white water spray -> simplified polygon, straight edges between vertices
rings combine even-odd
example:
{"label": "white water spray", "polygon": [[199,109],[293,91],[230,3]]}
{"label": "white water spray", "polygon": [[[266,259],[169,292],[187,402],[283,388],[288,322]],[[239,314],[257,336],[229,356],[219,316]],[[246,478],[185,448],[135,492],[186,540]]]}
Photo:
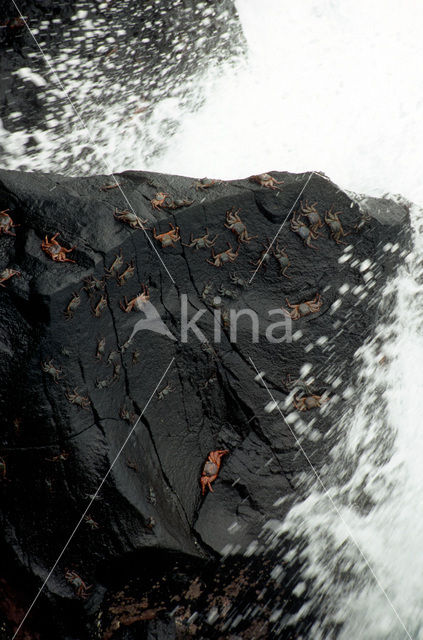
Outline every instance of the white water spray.
{"label": "white water spray", "polygon": [[[273,525],[276,536],[286,533],[307,541],[299,553],[304,566],[302,577],[309,585],[309,602],[300,614],[318,609],[321,618],[313,629],[312,637],[318,640],[330,638],[380,640],[409,638],[423,640],[423,615],[421,604],[423,557],[420,551],[423,532],[423,521],[419,507],[423,490],[422,458],[423,452],[423,432],[419,423],[423,410],[423,370],[420,364],[423,353],[423,333],[421,327],[423,300],[421,286],[423,275],[423,210],[414,206],[412,213],[415,247],[399,271],[397,278],[386,286],[383,299],[396,303],[392,310],[386,310],[375,335],[357,353],[357,365],[360,369],[358,396],[338,427],[339,439],[320,475],[327,493],[316,482],[305,501],[294,506],[279,527]],[[331,630],[342,624],[342,631],[332,636]]]}
{"label": "white water spray", "polygon": [[184,120],[167,153],[148,162],[150,169],[189,175],[193,174],[232,179],[274,169],[301,172],[313,169],[323,171],[342,187],[369,194],[401,193],[414,202],[423,203],[423,185],[419,173],[423,144],[423,86],[416,66],[423,56],[423,5],[416,0],[408,0],[400,5],[394,0],[340,0],[316,0],[295,4],[288,0],[235,0],[249,48],[247,59],[239,69],[206,81],[206,103],[201,109]]}

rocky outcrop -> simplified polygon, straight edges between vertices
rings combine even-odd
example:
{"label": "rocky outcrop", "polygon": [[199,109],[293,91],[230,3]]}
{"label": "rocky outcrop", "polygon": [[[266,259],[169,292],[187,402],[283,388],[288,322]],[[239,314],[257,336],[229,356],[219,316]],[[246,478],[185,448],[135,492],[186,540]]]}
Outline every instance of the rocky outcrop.
{"label": "rocky outcrop", "polygon": [[[62,612],[42,637],[84,638],[88,627],[97,629],[98,637],[123,638],[140,624],[149,637],[176,637],[175,623],[168,616],[182,602],[175,586],[161,593],[160,586],[181,575],[187,603],[197,582],[213,594],[216,558],[226,556],[226,601],[213,602],[218,613],[210,615],[210,601],[204,601],[194,637],[219,637],[222,632],[219,608],[230,607],[252,584],[246,579],[234,587],[253,554],[260,559],[265,553],[264,524],[273,518],[281,519],[291,503],[302,496],[297,474],[309,470],[306,454],[319,469],[331,440],[323,437],[348,403],[354,353],[375,326],[382,285],[406,252],[409,239],[407,206],[389,200],[357,202],[321,174],[271,173],[275,181],[264,187],[250,179],[209,184],[184,177],[132,171],[117,175],[118,188],[109,176],[70,178],[57,175],[0,171],[0,210],[10,209],[12,235],[0,235],[0,273],[9,268],[19,273],[4,281],[0,293],[0,410],[2,421],[0,454],[4,463],[1,485],[3,555],[6,559],[4,582],[15,595],[17,612],[24,609],[48,573],[82,514],[86,512],[28,621],[37,632],[37,610]],[[227,449],[213,492],[202,496],[198,479],[209,451]],[[40,245],[56,235],[71,262],[54,262]],[[240,217],[250,239],[238,244],[227,211]],[[79,598],[67,572],[76,572],[90,587],[87,601]],[[167,233],[172,224],[182,237],[166,248],[154,235]],[[231,243],[235,258],[219,267],[209,263]],[[197,336],[191,328],[184,339],[184,307],[190,320],[199,313]],[[150,295],[141,310],[124,311],[137,294]],[[156,312],[163,323],[144,328],[136,323]],[[179,614],[178,623],[186,631],[192,623],[187,607]],[[301,412],[311,395],[319,396],[322,406]],[[277,242],[256,272],[261,255],[279,230]],[[118,216],[132,208],[136,217],[133,228]],[[207,234],[214,246],[203,249],[192,241]],[[269,569],[261,562],[254,579],[269,578]],[[142,599],[149,590],[160,594],[153,605]],[[313,202],[322,222],[308,221]],[[124,589],[136,578],[137,586],[129,596]],[[292,228],[297,220],[306,241]],[[384,207],[389,215],[372,215]],[[272,322],[285,323],[270,332]],[[288,321],[281,306],[294,316]],[[257,340],[251,329],[258,322]],[[270,335],[286,341],[270,342]],[[244,312],[236,323],[234,312]]]}

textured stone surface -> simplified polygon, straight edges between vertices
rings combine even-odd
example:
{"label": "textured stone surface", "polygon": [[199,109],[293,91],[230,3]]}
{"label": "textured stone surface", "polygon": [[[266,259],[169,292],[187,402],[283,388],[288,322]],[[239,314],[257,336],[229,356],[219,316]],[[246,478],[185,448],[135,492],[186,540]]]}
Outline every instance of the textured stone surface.
{"label": "textured stone surface", "polygon": [[[362,218],[357,203],[324,176],[313,174],[300,198],[315,203],[322,217],[331,206],[340,211],[348,245],[336,245],[325,224],[312,250],[290,228],[291,210],[310,174],[272,173],[283,185],[275,191],[246,180],[219,183],[206,190],[195,190],[193,178],[129,171],[116,176],[123,189],[99,190],[111,177],[70,178],[57,175],[0,171],[0,209],[10,208],[17,237],[0,235],[0,269],[15,268],[23,275],[8,280],[0,291],[0,410],[2,422],[0,454],[6,463],[7,475],[0,483],[2,514],[2,548],[7,559],[5,577],[25,575],[26,586],[16,598],[23,610],[48,572],[126,438],[137,416],[143,411],[139,424],[88,512],[98,528],[84,520],[47,585],[41,611],[64,610],[56,637],[81,637],[81,629],[70,632],[72,614],[80,605],[72,587],[64,578],[65,568],[76,571],[91,587],[81,628],[96,616],[105,592],[112,589],[108,567],[112,563],[117,574],[121,559],[146,550],[206,561],[225,553],[243,553],[252,543],[259,555],[262,548],[261,528],[271,518],[282,518],[292,501],[302,496],[297,474],[309,468],[294,435],[319,469],[332,440],[324,437],[347,403],[343,394],[349,385],[354,353],[375,325],[381,287],[407,250],[408,235],[407,208],[392,202],[377,202],[378,219],[370,218],[358,233],[354,228]],[[129,202],[150,229],[166,232],[169,222],[179,226],[184,243],[209,231],[217,253],[237,244],[235,237],[224,225],[226,211],[235,207],[255,240],[241,245],[236,262],[218,269],[206,262],[211,250],[182,246],[162,248],[150,231],[134,230],[113,218],[114,208],[125,209]],[[270,345],[265,336],[269,310],[314,298],[317,292],[323,297],[320,311],[293,322],[293,342]],[[128,343],[134,324],[144,313],[123,313],[118,303],[139,293],[143,282],[149,287],[150,300],[176,339],[142,330]],[[331,400],[322,409],[296,415],[286,380],[289,373],[295,380],[308,362],[312,367],[314,392],[327,392]],[[251,343],[250,320],[240,321],[237,343],[231,343],[228,328],[223,327],[221,344],[213,344],[214,315],[221,286],[221,309],[254,309],[260,320],[259,343]],[[90,296],[83,289],[84,277],[102,277],[120,251],[126,263],[135,262],[135,276],[121,287],[112,276],[104,280],[107,306],[99,319],[91,313],[101,294]],[[248,281],[267,238],[273,238],[280,228],[279,241],[291,260],[284,278],[273,255],[249,285],[234,284],[231,274]],[[202,497],[198,478],[210,450],[229,449],[212,493]],[[187,343],[180,342],[181,296],[187,293],[190,318],[198,309],[206,310],[197,324],[211,342],[207,350],[191,332]],[[58,232],[64,247],[77,246],[70,255],[76,264],[55,264],[39,247],[43,237]],[[153,210],[150,201],[159,190],[194,203],[173,211]],[[268,412],[269,393],[256,377],[253,362],[295,429],[276,412]],[[70,403],[64,393],[75,389],[90,402],[85,410]],[[75,291],[80,293],[81,303],[69,321],[63,314]],[[50,359],[61,372],[57,383],[40,365]],[[169,637],[170,622],[149,630],[151,637]],[[96,358],[97,340],[105,337],[106,351],[101,361]],[[125,564],[124,574],[143,571],[138,562]],[[123,406],[132,414],[129,424],[119,416]],[[172,390],[160,399],[156,390],[161,391],[169,384]],[[171,612],[175,605],[166,601],[164,611]],[[379,214],[383,203],[389,224]],[[164,571],[158,560],[156,579]],[[108,381],[106,388],[98,388],[98,381]],[[195,578],[195,567],[186,571]]]}
{"label": "textured stone surface", "polygon": [[[62,172],[75,174],[92,173],[110,165],[114,168],[123,160],[116,157],[116,146],[121,156],[129,151],[120,143],[123,137],[130,137],[143,152],[144,162],[163,149],[179,125],[180,113],[191,112],[203,99],[202,76],[208,72],[217,75],[223,62],[241,54],[245,45],[234,3],[230,0],[175,0],[164,2],[66,0],[23,0],[17,3],[32,33],[27,28],[10,0],[0,0],[0,149],[2,167]],[[131,148],[130,153],[136,158],[137,149]]]}

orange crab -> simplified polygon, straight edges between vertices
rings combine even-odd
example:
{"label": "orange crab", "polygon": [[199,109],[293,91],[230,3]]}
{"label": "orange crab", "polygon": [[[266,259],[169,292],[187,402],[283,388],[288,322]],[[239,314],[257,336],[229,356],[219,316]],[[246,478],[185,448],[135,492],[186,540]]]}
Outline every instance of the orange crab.
{"label": "orange crab", "polygon": [[9,235],[14,236],[17,235],[10,230],[21,225],[14,224],[14,223],[10,215],[7,213],[11,209],[7,209],[0,212],[0,235],[3,233]]}
{"label": "orange crab", "polygon": [[122,265],[123,265],[124,259],[122,254],[122,250],[120,247],[119,253],[114,255],[116,256],[114,260],[109,268],[105,268],[106,276],[105,275],[106,278],[113,277],[113,276],[118,277],[118,272]]}
{"label": "orange crab", "polygon": [[122,183],[115,182],[114,184],[106,184],[100,187],[99,190],[102,191],[106,191],[117,188],[123,185],[122,184]]}
{"label": "orange crab", "polygon": [[14,276],[21,277],[21,272],[18,271],[10,268],[7,268],[0,272],[0,286],[5,287],[3,283]]}
{"label": "orange crab", "polygon": [[196,190],[202,190],[207,189],[217,184],[219,184],[223,181],[216,179],[210,179],[206,177],[205,177],[194,183],[194,185]]}
{"label": "orange crab", "polygon": [[82,579],[74,570],[70,570],[66,569],[65,574],[65,578],[74,588],[77,596],[83,599],[87,599],[89,596],[88,592],[92,587],[92,585],[87,585]]}
{"label": "orange crab", "polygon": [[156,193],[154,198],[150,200],[153,209],[159,210],[161,207],[165,207],[165,202],[167,198],[170,198],[169,194],[168,194],[164,192],[160,192]]}
{"label": "orange crab", "polygon": [[330,399],[321,395],[312,394],[314,395],[303,396],[298,398],[296,395],[294,395],[293,402],[295,409],[301,412],[308,411],[314,408],[319,408],[325,403]]}
{"label": "orange crab", "polygon": [[147,286],[143,284],[143,292],[134,297],[133,299],[128,302],[126,297],[124,298],[125,306],[120,301],[120,308],[126,313],[133,311],[141,311],[143,308],[145,303],[150,299],[149,290]]}
{"label": "orange crab", "polygon": [[95,307],[91,306],[91,310],[93,315],[98,318],[100,318],[103,312],[107,307],[107,296],[105,295],[101,295],[101,296]]}
{"label": "orange crab", "polygon": [[117,275],[117,282],[118,286],[122,286],[127,283],[127,281],[133,277],[134,275],[135,270],[135,266],[133,261],[129,262],[131,263],[127,263],[127,267],[126,268],[122,273]]}
{"label": "orange crab", "polygon": [[216,450],[209,453],[208,457],[203,467],[202,474],[200,480],[202,488],[202,495],[204,495],[207,486],[212,493],[213,491],[211,483],[215,481],[218,475],[220,469],[221,463],[221,458],[225,455],[229,454],[229,450]]}
{"label": "orange crab", "polygon": [[53,261],[62,262],[70,262],[75,263],[75,261],[66,257],[66,254],[74,250],[77,247],[75,246],[69,249],[64,248],[58,243],[56,239],[60,232],[56,232],[49,241],[47,234],[44,240],[41,244],[41,248]]}
{"label": "orange crab", "polygon": [[235,252],[229,242],[227,244],[229,248],[225,251],[218,254],[215,253],[214,248],[212,248],[212,259],[205,260],[210,264],[218,268],[222,267],[225,263],[230,262],[234,262],[238,256],[239,252],[239,243]]}
{"label": "orange crab", "polygon": [[80,306],[81,300],[81,298],[78,292],[73,292],[73,296],[67,306],[64,312],[64,314],[67,320],[69,320],[73,318],[76,309]]}
{"label": "orange crab", "polygon": [[315,235],[320,235],[318,230],[323,227],[323,223],[318,212],[316,208],[317,202],[310,204],[306,200],[304,204],[302,200],[300,203],[301,211],[300,215],[306,217],[310,224],[310,229]]}
{"label": "orange crab", "polygon": [[162,247],[166,247],[170,246],[174,247],[176,242],[180,240],[179,230],[178,226],[174,227],[173,223],[168,223],[171,228],[169,231],[161,234],[157,234],[155,228],[153,228],[154,239],[161,241]]}
{"label": "orange crab", "polygon": [[133,229],[139,228],[144,230],[144,225],[149,221],[139,218],[133,211],[123,210],[122,211],[116,208],[114,214],[114,218],[119,221],[127,224]]}
{"label": "orange crab", "polygon": [[226,212],[226,220],[225,227],[231,230],[237,237],[239,244],[244,242],[249,243],[253,239],[258,237],[254,236],[249,237],[246,226],[239,216],[240,209],[239,207],[236,211],[234,207]]}
{"label": "orange crab", "polygon": [[285,181],[278,181],[268,173],[261,174],[250,176],[249,180],[255,182],[261,186],[270,188],[274,190],[280,188],[273,185],[277,184],[281,184]]}
{"label": "orange crab", "polygon": [[341,240],[341,237],[346,237],[352,232],[345,232],[339,219],[339,217],[342,213],[341,211],[333,212],[333,206],[327,211],[324,218],[326,223],[329,227],[331,232],[331,236],[337,244],[347,244]]}
{"label": "orange crab", "polygon": [[319,293],[318,292],[313,300],[305,301],[301,303],[295,304],[291,304],[286,297],[285,299],[287,304],[293,311],[288,311],[283,309],[286,314],[293,320],[297,320],[310,314],[318,312],[322,308],[323,302]]}

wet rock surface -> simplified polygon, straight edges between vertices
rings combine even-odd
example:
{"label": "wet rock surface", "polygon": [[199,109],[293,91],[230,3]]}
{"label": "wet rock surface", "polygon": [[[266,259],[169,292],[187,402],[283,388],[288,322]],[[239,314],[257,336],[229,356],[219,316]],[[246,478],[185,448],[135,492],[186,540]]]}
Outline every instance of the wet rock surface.
{"label": "wet rock surface", "polygon": [[[130,171],[117,175],[118,188],[110,176],[72,178],[56,175],[0,171],[0,210],[9,209],[15,235],[0,234],[0,273],[9,268],[18,272],[0,286],[0,369],[2,549],[6,561],[3,579],[16,601],[15,611],[25,610],[84,512],[84,517],[29,619],[28,628],[54,638],[123,638],[228,637],[234,622],[234,637],[272,637],[271,610],[261,605],[244,626],[236,620],[270,580],[273,555],[266,566],[266,522],[282,519],[292,503],[302,497],[301,473],[322,466],[337,434],[331,428],[351,400],[349,393],[355,352],[376,325],[382,285],[407,253],[409,235],[407,206],[394,201],[351,197],[320,174],[272,173],[275,189],[247,179],[210,184],[191,178]],[[150,302],[166,327],[161,333],[135,329],[147,309],[124,311],[135,297],[148,291]],[[202,496],[199,478],[208,453],[227,448],[213,491]],[[287,613],[301,605],[284,581],[294,568],[288,566],[273,586],[282,593]],[[296,221],[311,229],[307,214],[314,205],[320,217],[309,247],[292,227]],[[55,234],[72,262],[54,262],[40,245]],[[236,213],[253,239],[239,243],[229,227]],[[182,237],[166,248],[153,236],[169,232],[171,223]],[[278,232],[279,263],[272,250],[255,274],[263,250]],[[198,312],[198,336],[191,329],[183,340],[184,304],[190,320]],[[115,214],[131,207],[140,221],[134,229]],[[214,267],[215,256],[227,250],[231,246],[234,260]],[[208,233],[213,247],[185,246]],[[250,635],[258,619],[265,623],[265,635]],[[197,583],[203,596],[198,607],[191,592]],[[18,617],[6,606],[2,609],[16,627]],[[244,573],[236,596],[228,592]],[[42,623],[54,610],[56,622]],[[249,311],[236,321],[234,312]],[[292,322],[280,309],[291,312]]]}

